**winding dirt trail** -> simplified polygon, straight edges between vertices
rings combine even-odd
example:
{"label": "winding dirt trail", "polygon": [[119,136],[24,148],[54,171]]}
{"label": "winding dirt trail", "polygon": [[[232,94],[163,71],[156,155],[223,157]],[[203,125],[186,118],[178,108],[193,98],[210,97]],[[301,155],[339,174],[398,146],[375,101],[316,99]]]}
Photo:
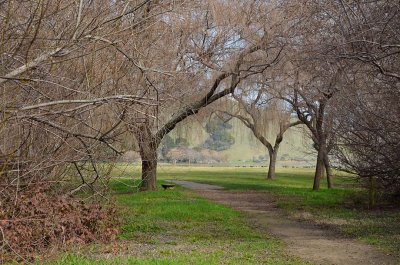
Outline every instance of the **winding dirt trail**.
{"label": "winding dirt trail", "polygon": [[259,231],[273,235],[283,240],[288,246],[288,252],[293,255],[299,257],[304,260],[317,264],[354,265],[390,265],[399,264],[394,257],[381,253],[371,246],[348,239],[339,238],[330,231],[319,228],[311,224],[305,224],[291,219],[275,207],[275,202],[273,197],[264,192],[254,192],[256,191],[243,192],[225,191],[222,187],[185,181],[170,181],[186,188],[194,190],[203,197],[210,200],[230,207],[243,212],[248,216],[249,220]]}

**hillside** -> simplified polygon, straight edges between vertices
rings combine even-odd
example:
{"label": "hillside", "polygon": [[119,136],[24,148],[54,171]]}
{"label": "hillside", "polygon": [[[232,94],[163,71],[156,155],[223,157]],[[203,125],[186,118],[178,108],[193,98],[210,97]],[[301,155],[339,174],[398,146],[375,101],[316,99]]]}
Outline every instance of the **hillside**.
{"label": "hillside", "polygon": [[[235,143],[227,150],[221,152],[226,158],[228,162],[236,163],[254,161],[265,161],[267,154],[266,148],[254,137],[251,131],[240,122],[236,120],[231,120],[230,123],[232,126],[231,133],[235,139]],[[312,148],[312,144],[305,134],[302,126],[297,126],[299,127],[289,129],[285,134],[279,151],[278,162],[278,166],[292,166],[294,160],[297,166],[309,166],[313,165],[315,160]],[[190,147],[196,147],[201,145],[208,136],[203,126],[197,121],[193,121],[189,124],[185,124],[185,129],[179,128],[175,129],[171,134],[172,138],[183,137],[187,139]],[[273,142],[274,138],[272,134],[267,139]]]}

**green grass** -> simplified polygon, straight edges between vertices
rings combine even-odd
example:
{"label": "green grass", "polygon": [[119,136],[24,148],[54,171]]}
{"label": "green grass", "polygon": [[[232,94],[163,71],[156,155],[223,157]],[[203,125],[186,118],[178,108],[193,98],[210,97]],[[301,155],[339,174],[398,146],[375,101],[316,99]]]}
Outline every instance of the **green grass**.
{"label": "green grass", "polygon": [[[240,213],[229,208],[209,202],[179,187],[173,190],[142,193],[136,192],[140,174],[138,167],[121,165],[113,170],[114,177],[110,184],[116,199],[120,221],[120,231],[117,242],[108,245],[94,246],[65,255],[49,264],[303,264],[302,262],[285,254],[285,244],[274,238],[269,238],[252,229]],[[278,169],[277,179],[270,181],[265,180],[266,168],[187,167],[160,166],[158,170],[158,185],[169,179],[187,180],[223,186],[227,189],[239,191],[252,190],[264,191],[276,195],[277,205],[297,218],[311,220],[333,229],[339,233],[377,246],[390,253],[400,253],[400,211],[367,210],[357,205],[363,199],[361,189],[355,189],[355,180],[346,175],[336,176],[335,181],[336,188],[332,190],[325,189],[326,183],[322,180],[320,192],[312,191],[313,172],[309,169]]]}
{"label": "green grass", "polygon": [[[312,191],[313,175],[313,170],[297,168],[293,169],[278,169],[276,180],[265,180],[266,168],[205,167],[187,167],[159,166],[159,180],[175,179],[192,181],[222,186],[229,190],[254,190],[265,191],[276,195],[278,206],[298,218],[316,222],[335,230],[342,235],[353,238],[375,245],[385,251],[396,254],[400,253],[400,214],[399,210],[366,209],[366,193],[359,188],[354,178],[348,175],[337,172],[334,180],[335,188],[330,190],[326,188],[326,180],[321,180],[321,188],[319,192]],[[139,179],[139,167],[121,165],[114,173],[122,177],[130,176]],[[122,174],[117,172],[126,172]]]}
{"label": "green grass", "polygon": [[[266,168],[246,168],[224,167],[185,167],[161,166],[158,171],[158,180],[164,180],[173,179],[186,180],[222,186],[229,190],[251,190],[268,191],[278,195],[286,195],[290,197],[297,197],[301,200],[282,200],[279,206],[286,207],[321,206],[334,206],[339,204],[346,200],[357,192],[351,189],[345,189],[344,186],[353,186],[354,179],[345,175],[335,179],[335,185],[339,188],[328,190],[326,187],[326,180],[321,180],[321,188],[319,192],[312,192],[313,174],[312,170],[299,168],[293,169],[279,169],[275,180],[270,181],[265,179],[266,173]],[[131,176],[139,181],[139,167],[126,166],[122,166],[114,171],[115,176],[124,177]]]}
{"label": "green grass", "polygon": [[[224,206],[209,202],[192,193],[179,188],[165,191],[134,193],[133,183],[128,178],[111,181],[111,188],[114,193],[120,219],[120,232],[116,243],[104,246],[94,246],[66,254],[48,264],[174,264],[305,264],[305,263],[286,254],[284,244],[275,238],[270,238],[255,231],[246,221],[245,217],[240,213]],[[104,253],[112,253],[106,258]],[[164,182],[160,180],[159,185]]]}

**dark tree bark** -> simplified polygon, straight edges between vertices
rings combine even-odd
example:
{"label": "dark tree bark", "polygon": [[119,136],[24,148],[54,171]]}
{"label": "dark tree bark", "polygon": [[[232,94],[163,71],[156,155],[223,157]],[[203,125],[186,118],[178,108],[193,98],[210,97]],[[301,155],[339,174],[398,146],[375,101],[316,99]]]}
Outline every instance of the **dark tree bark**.
{"label": "dark tree bark", "polygon": [[156,179],[157,163],[157,159],[152,159],[152,157],[150,157],[150,159],[146,157],[142,157],[142,182],[140,186],[140,190],[143,191],[152,191],[156,190]]}
{"label": "dark tree bark", "polygon": [[[328,156],[330,148],[323,139],[317,140],[313,139],[314,143],[314,147],[317,152],[317,159],[316,172],[315,176],[313,189],[318,191],[319,187],[319,180],[320,180],[326,177],[328,190],[329,189],[333,188],[332,175],[333,177],[332,168],[332,167],[330,163],[329,156]],[[319,179],[318,181],[317,179],[317,174]],[[319,142],[322,144],[317,144]],[[322,160],[321,158],[322,155]]]}
{"label": "dark tree bark", "polygon": [[324,161],[324,166],[326,174],[327,180],[327,185],[328,189],[329,189],[333,188],[332,175],[333,177],[332,169],[327,152],[326,152],[323,159]]}
{"label": "dark tree bark", "polygon": [[[316,163],[321,163],[323,164],[318,164],[316,167],[316,173],[318,170],[319,179],[323,179],[325,176],[327,180],[327,185],[328,189],[334,188],[333,187],[332,177],[333,178],[332,166],[331,166],[328,154],[331,149],[326,143],[325,145],[323,140],[317,140],[313,139],[314,143],[314,147],[317,152],[317,154],[321,148],[321,150],[323,154],[322,162],[321,160],[318,162],[318,158]],[[321,146],[316,142],[321,142],[322,144],[322,148],[318,147]],[[314,189],[315,190],[319,190],[319,185],[318,188]],[[321,168],[317,170],[317,167]],[[313,182],[316,183],[316,181]]]}
{"label": "dark tree bark", "polygon": [[275,179],[276,175],[275,173],[276,169],[276,163],[279,146],[275,146],[274,150],[269,151],[269,158],[270,158],[268,171],[267,175],[267,179]]}
{"label": "dark tree bark", "polygon": [[157,150],[159,142],[152,134],[150,130],[149,126],[146,122],[145,124],[141,125],[135,133],[136,139],[137,137],[139,147],[142,164],[142,175],[141,177],[142,181],[140,186],[140,190],[145,191],[152,191],[156,190],[156,181],[157,159]]}
{"label": "dark tree bark", "polygon": [[320,150],[318,150],[318,152],[316,166],[313,185],[313,190],[317,191],[318,190],[319,190],[320,185],[320,181],[323,176],[324,168],[324,164],[322,151]]}

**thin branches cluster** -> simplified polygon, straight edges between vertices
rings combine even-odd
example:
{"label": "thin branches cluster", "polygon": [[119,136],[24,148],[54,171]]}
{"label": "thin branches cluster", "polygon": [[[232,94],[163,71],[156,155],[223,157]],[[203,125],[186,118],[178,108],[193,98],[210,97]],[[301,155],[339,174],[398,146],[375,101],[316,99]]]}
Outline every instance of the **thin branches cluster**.
{"label": "thin branches cluster", "polygon": [[[399,3],[392,1],[299,1],[295,3],[280,4],[288,21],[286,25],[287,33],[283,57],[279,64],[265,72],[262,78],[250,79],[237,90],[233,97],[239,107],[228,114],[239,119],[252,130],[257,139],[269,150],[271,163],[274,159],[272,140],[265,127],[265,115],[289,124],[296,124],[296,120],[303,124],[317,154],[317,160],[313,188],[318,191],[321,178],[326,174],[328,187],[333,189],[333,167],[353,173],[365,180],[372,194],[379,190],[383,196],[398,196],[400,191],[399,186],[399,100],[400,82],[397,74],[400,70],[400,52]],[[278,112],[283,113],[288,110],[293,114],[285,117],[270,112],[277,109],[279,105]],[[271,127],[271,123],[267,121],[267,127]],[[278,138],[281,132],[275,132]],[[282,101],[277,106],[276,100]],[[274,176],[271,172],[267,176]]]}
{"label": "thin branches cluster", "polygon": [[[144,65],[138,46],[145,43],[138,41],[155,22],[153,18],[171,10],[174,4],[156,5],[148,1],[0,1],[0,98],[0,140],[0,186],[1,252],[13,252],[18,259],[28,254],[34,254],[33,250],[59,243],[65,243],[71,239],[85,242],[101,236],[100,230],[108,227],[95,224],[109,218],[106,210],[89,206],[95,201],[93,195],[102,195],[110,166],[101,162],[110,161],[125,147],[121,137],[127,130],[125,118],[128,114],[139,112],[150,117],[154,116],[151,110],[160,104],[148,91],[148,86],[139,82],[143,77],[143,69],[153,72],[158,70]],[[84,205],[69,197],[77,194],[87,193],[91,198]]]}

